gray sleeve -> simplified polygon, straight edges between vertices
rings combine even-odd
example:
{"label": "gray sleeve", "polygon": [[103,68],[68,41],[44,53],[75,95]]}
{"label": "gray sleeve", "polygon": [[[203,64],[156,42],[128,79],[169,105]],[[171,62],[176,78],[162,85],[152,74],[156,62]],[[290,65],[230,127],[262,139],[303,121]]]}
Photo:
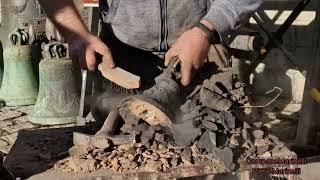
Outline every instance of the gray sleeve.
{"label": "gray sleeve", "polygon": [[216,29],[222,37],[229,34],[232,31],[237,29],[242,23],[243,22],[248,20],[252,14],[253,13],[260,7],[263,1],[261,0],[214,0],[207,14],[203,19],[203,20],[207,20],[211,23],[216,27]]}

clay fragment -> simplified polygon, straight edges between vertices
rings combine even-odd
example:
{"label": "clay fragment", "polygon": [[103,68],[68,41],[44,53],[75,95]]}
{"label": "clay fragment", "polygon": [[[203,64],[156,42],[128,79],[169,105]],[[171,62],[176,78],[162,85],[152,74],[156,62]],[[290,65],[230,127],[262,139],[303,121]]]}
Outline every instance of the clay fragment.
{"label": "clay fragment", "polygon": [[223,111],[219,113],[221,120],[225,122],[229,130],[230,129],[234,129],[235,127],[235,118],[230,112],[226,111]]}
{"label": "clay fragment", "polygon": [[162,164],[158,162],[152,160],[148,160],[145,166],[144,170],[148,172],[158,172],[160,169]]}
{"label": "clay fragment", "polygon": [[196,127],[195,126],[193,122],[194,121],[186,121],[182,124],[174,124],[173,127],[173,136],[174,140],[177,145],[185,147],[190,145],[194,142],[197,137],[201,135],[201,129]]}
{"label": "clay fragment", "polygon": [[191,164],[192,160],[191,148],[186,148],[182,151],[181,155],[182,161],[187,164]]}
{"label": "clay fragment", "polygon": [[264,135],[264,132],[261,130],[253,130],[252,132],[252,136],[256,139],[262,139]]}
{"label": "clay fragment", "polygon": [[202,120],[202,125],[209,130],[213,131],[217,131],[218,129],[217,125],[214,123],[210,121],[204,120],[203,122]]}
{"label": "clay fragment", "polygon": [[217,148],[214,150],[214,154],[216,159],[219,159],[224,162],[225,165],[227,169],[231,170],[233,162],[233,154],[232,150],[228,147],[226,147],[222,149]]}
{"label": "clay fragment", "polygon": [[196,145],[200,148],[206,149],[208,152],[212,152],[216,147],[216,135],[215,133],[210,131],[206,131],[201,137],[199,140],[198,144]]}
{"label": "clay fragment", "polygon": [[180,110],[184,113],[189,113],[195,110],[195,108],[197,105],[194,100],[188,99],[185,104],[184,103],[181,107],[180,105]]}
{"label": "clay fragment", "polygon": [[232,105],[232,102],[220,95],[207,89],[204,87],[202,87],[200,91],[200,99],[203,105],[210,108],[218,111],[229,110]]}
{"label": "clay fragment", "polygon": [[173,157],[170,162],[171,166],[173,167],[177,167],[178,165],[178,159],[175,157]]}
{"label": "clay fragment", "polygon": [[149,127],[147,130],[143,131],[142,130],[141,138],[144,138],[149,140],[153,139],[153,138],[155,134],[155,132],[153,128]]}
{"label": "clay fragment", "polygon": [[233,76],[232,72],[221,72],[223,73],[216,74],[212,76],[211,75],[210,82],[214,84],[219,83],[220,83],[228,90],[232,90],[233,86]]}
{"label": "clay fragment", "polygon": [[163,142],[162,143],[165,141],[164,137],[165,139],[164,134],[156,133],[155,136],[155,140],[159,142]]}

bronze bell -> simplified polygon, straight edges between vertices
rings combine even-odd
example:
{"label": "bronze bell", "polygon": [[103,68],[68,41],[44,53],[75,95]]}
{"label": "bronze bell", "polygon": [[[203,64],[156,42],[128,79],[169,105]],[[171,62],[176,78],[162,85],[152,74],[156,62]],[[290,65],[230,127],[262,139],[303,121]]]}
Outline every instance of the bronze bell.
{"label": "bronze bell", "polygon": [[77,83],[77,75],[78,71],[76,69],[73,65],[72,60],[68,56],[67,48],[65,44],[58,43],[45,44],[43,54],[44,59],[40,62],[39,67],[39,79],[40,83],[38,99],[32,113],[29,117],[29,121],[33,123],[46,125],[67,124],[76,122],[79,110],[79,92],[80,88]]}
{"label": "bronze bell", "polygon": [[9,34],[9,38],[11,45],[7,46],[4,50],[3,54],[4,58],[4,67],[3,80],[2,85],[0,91],[0,100],[7,106],[18,106],[35,104],[38,92],[38,86],[33,69],[31,51],[31,47],[29,44],[29,35],[25,30],[21,29],[16,29],[11,33]]}
{"label": "bronze bell", "polygon": [[137,95],[130,97],[124,99],[120,104],[118,108],[121,116],[125,121],[128,119],[133,119],[137,120],[141,119],[153,126],[158,125],[171,128],[172,124],[171,120],[175,119],[176,110],[180,101],[180,88],[178,84],[173,80],[169,78],[164,74],[162,74],[155,79],[156,83],[154,86],[149,89],[144,91],[141,95]]}

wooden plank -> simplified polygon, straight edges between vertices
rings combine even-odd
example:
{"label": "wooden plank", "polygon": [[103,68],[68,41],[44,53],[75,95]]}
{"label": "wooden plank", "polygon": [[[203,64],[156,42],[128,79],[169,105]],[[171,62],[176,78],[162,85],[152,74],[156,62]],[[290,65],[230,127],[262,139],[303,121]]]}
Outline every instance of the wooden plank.
{"label": "wooden plank", "polygon": [[[105,170],[100,170],[88,173],[66,173],[56,170],[52,170],[41,173],[29,178],[31,180],[50,179],[48,180],[60,179],[64,179],[68,180],[79,179],[87,180],[95,178],[114,180],[141,179],[171,179],[188,178],[195,177],[194,179],[198,179],[196,177],[199,177],[199,179],[206,179],[206,175],[211,177],[223,173],[230,173],[226,169],[222,162],[214,161],[214,162],[206,164],[196,166],[192,166],[184,167],[184,166],[171,169],[165,172],[150,172],[120,173],[113,173],[109,171]],[[251,165],[246,167],[240,167],[239,171],[235,173],[242,179],[245,180],[249,180],[255,177],[251,169]],[[284,151],[277,156],[272,158],[276,159],[277,157],[289,159],[297,157],[293,152],[289,151]],[[289,176],[288,179],[296,180],[298,176]],[[245,162],[240,163],[244,164]]]}
{"label": "wooden plank", "polygon": [[76,132],[74,132],[73,135],[73,141],[74,145],[85,146],[89,146],[87,147],[93,146],[99,148],[104,149],[110,146],[111,144],[109,143],[113,142],[111,143],[115,145],[119,145],[135,143],[136,141],[135,135],[122,135],[108,136],[92,135]]}
{"label": "wooden plank", "polygon": [[100,63],[98,67],[99,70],[105,78],[109,80],[118,85],[127,89],[138,89],[140,86],[140,77],[133,74],[122,69],[118,67],[111,69],[109,67],[108,68],[106,63]]}
{"label": "wooden plank", "polygon": [[[240,164],[239,175],[242,179],[246,180],[255,179],[261,179],[265,177],[265,178],[270,176],[270,175],[275,178],[280,177],[285,177],[289,180],[296,180],[298,179],[298,175],[294,174],[287,174],[289,175],[282,174],[276,175],[278,174],[272,174],[274,175],[268,174],[258,174],[257,172],[253,172],[254,167],[255,168],[277,168],[282,169],[286,168],[293,169],[298,168],[298,164],[267,164],[263,165],[259,164],[249,164],[245,161],[240,161],[239,164]],[[278,152],[272,153],[272,156],[268,157],[260,158],[252,158],[255,159],[264,159],[268,160],[273,159],[283,159],[288,160],[293,159],[297,159],[297,157],[296,153],[292,151],[288,148],[284,146],[282,150]]]}
{"label": "wooden plank", "polygon": [[181,167],[172,169],[166,172],[151,172],[121,173],[113,173],[105,170],[101,170],[93,172],[87,173],[67,173],[55,170],[43,172],[29,178],[31,180],[35,180],[46,179],[50,180],[59,179],[74,180],[78,179],[89,180],[97,178],[103,179],[114,180],[140,179],[177,179],[190,177],[194,177],[210,175],[214,175],[222,173],[228,173],[223,163],[215,161],[215,162],[210,163],[198,166]]}

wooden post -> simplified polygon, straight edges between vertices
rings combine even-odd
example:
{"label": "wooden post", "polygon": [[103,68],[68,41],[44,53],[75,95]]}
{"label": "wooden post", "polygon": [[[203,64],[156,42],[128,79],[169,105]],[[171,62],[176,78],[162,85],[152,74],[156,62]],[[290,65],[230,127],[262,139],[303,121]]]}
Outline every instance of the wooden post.
{"label": "wooden post", "polygon": [[[313,144],[316,137],[317,130],[319,130],[320,120],[320,104],[317,104],[311,97],[310,92],[312,88],[320,89],[320,32],[320,18],[318,15],[313,23],[315,24],[315,29],[313,34],[314,38],[313,45],[314,59],[313,57],[312,62],[309,67],[306,79],[306,85],[304,91],[304,95],[302,105],[301,115],[301,119],[299,122],[297,132],[296,140],[296,144],[302,146],[310,144]],[[313,1],[313,7],[319,7],[320,3],[317,1]]]}

